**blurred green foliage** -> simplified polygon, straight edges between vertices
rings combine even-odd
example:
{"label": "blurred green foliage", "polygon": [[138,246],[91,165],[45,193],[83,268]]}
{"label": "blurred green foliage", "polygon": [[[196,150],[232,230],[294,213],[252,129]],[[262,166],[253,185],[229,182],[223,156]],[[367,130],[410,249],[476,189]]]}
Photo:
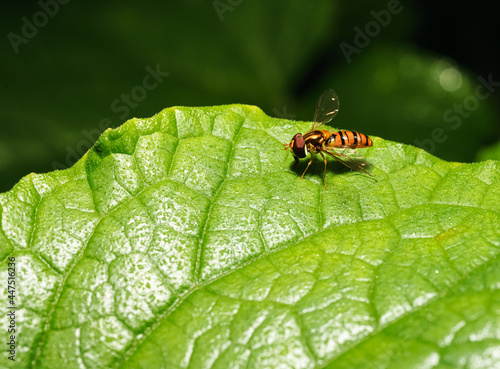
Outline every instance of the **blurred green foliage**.
{"label": "blurred green foliage", "polygon": [[491,160],[500,160],[500,142],[497,142],[496,144],[482,148],[478,153],[476,160],[476,161]]}
{"label": "blurred green foliage", "polygon": [[[116,127],[131,117],[149,117],[166,107],[176,105],[205,106],[232,103],[256,104],[270,115],[311,121],[318,96],[325,88],[334,88],[340,96],[341,110],[331,126],[351,129],[414,145],[419,142],[432,153],[447,160],[473,161],[480,147],[497,135],[498,118],[492,99],[481,100],[468,117],[450,122],[443,118],[445,112],[474,95],[479,82],[477,77],[439,55],[432,55],[414,46],[411,41],[419,20],[418,12],[410,1],[361,1],[354,3],[321,0],[310,4],[298,1],[257,2],[246,0],[152,2],[111,1],[104,3],[95,1],[59,3],[54,2],[43,26],[29,25],[44,20],[40,3],[11,5],[1,16],[6,36],[1,47],[3,74],[0,81],[1,114],[0,139],[0,192],[7,190],[28,172],[45,172],[72,165],[91,145],[106,126]],[[144,86],[149,67],[169,74],[152,89]],[[348,44],[356,48],[357,52],[347,56],[340,44]]]}

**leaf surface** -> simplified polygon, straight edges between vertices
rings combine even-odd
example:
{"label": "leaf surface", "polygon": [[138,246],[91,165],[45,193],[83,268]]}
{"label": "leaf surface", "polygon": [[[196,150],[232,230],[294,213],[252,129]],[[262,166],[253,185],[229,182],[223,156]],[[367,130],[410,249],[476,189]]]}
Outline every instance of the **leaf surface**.
{"label": "leaf surface", "polygon": [[375,178],[346,170],[338,163],[328,160],[327,190],[323,189],[323,160],[315,160],[302,182],[299,178],[307,162],[292,168],[293,158],[282,146],[297,132],[306,132],[312,123],[273,119],[254,106],[233,105],[198,108],[171,107],[148,119],[133,119],[114,130],[107,130],[88,153],[70,169],[46,174],[29,174],[10,191],[0,195],[0,253],[7,264],[7,257],[16,257],[17,361],[2,360],[2,366],[21,368],[396,368],[492,368],[500,362],[500,285],[498,204],[500,199],[500,164],[494,160],[474,164],[446,163],[416,148],[373,137],[374,147],[358,150],[372,165]]}

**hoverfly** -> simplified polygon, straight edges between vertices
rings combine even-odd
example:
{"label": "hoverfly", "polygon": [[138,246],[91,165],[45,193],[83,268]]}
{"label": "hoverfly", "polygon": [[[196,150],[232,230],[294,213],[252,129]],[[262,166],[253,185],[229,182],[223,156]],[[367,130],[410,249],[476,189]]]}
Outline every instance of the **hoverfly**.
{"label": "hoverfly", "polygon": [[319,153],[322,157],[325,165],[324,174],[324,182],[326,190],[326,171],[327,161],[324,154],[330,155],[337,160],[351,169],[357,171],[362,171],[374,177],[363,168],[367,163],[362,161],[358,161],[343,153],[335,152],[336,149],[352,149],[369,147],[373,145],[372,141],[367,135],[359,133],[355,131],[344,131],[332,132],[325,130],[319,130],[318,128],[332,120],[338,112],[339,108],[339,98],[334,90],[330,89],[324,92],[320,97],[315,112],[313,125],[310,131],[304,134],[298,133],[294,136],[289,144],[284,144],[286,150],[290,148],[295,160],[294,166],[298,164],[300,158],[305,158],[310,152],[311,158],[301,177],[301,181],[313,160],[313,155]]}

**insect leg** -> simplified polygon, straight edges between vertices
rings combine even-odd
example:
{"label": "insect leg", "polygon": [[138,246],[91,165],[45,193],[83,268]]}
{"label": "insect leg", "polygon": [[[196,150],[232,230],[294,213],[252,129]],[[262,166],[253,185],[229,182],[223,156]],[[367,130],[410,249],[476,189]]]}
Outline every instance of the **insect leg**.
{"label": "insect leg", "polygon": [[371,177],[375,177],[376,176],[371,174],[363,167],[368,163],[364,162],[358,162],[354,160],[349,156],[344,154],[338,153],[333,153],[326,150],[321,150],[320,152],[324,153],[333,157],[338,161],[340,162],[352,170],[357,171],[363,171],[363,172]]}
{"label": "insect leg", "polygon": [[301,177],[301,181],[302,180],[306,172],[313,160],[313,155],[311,152],[311,158],[306,167],[306,168],[303,173]]}

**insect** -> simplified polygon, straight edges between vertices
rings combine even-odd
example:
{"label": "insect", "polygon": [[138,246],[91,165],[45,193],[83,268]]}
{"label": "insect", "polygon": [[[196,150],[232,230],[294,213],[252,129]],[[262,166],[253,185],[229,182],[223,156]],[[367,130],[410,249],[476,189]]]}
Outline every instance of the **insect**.
{"label": "insect", "polygon": [[319,153],[322,157],[325,165],[324,174],[324,182],[326,190],[326,171],[327,161],[324,154],[331,156],[351,169],[357,171],[361,171],[373,177],[364,167],[367,163],[363,161],[354,160],[352,157],[343,153],[336,152],[335,149],[352,149],[369,147],[373,145],[372,141],[367,135],[359,133],[355,131],[344,131],[332,132],[325,130],[319,130],[318,128],[333,119],[339,111],[339,98],[334,90],[330,89],[324,92],[320,97],[315,112],[313,125],[310,131],[304,134],[298,133],[293,137],[289,144],[284,144],[286,150],[290,148],[295,160],[294,166],[299,163],[299,159],[305,158],[309,152],[311,157],[301,177],[301,181],[313,160],[313,155]]}

